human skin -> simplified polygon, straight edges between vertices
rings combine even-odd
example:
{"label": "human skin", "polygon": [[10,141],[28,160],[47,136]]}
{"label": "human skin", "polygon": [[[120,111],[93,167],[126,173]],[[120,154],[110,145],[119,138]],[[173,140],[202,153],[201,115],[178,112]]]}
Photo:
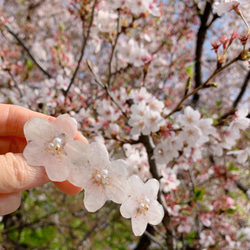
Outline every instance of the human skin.
{"label": "human skin", "polygon": [[[21,195],[22,191],[41,185],[50,181],[47,176],[43,167],[33,167],[27,164],[22,154],[24,149],[27,144],[24,134],[23,128],[25,123],[32,117],[36,116],[50,120],[54,120],[56,118],[36,112],[27,109],[19,106],[4,104],[0,104],[0,215],[4,215],[13,212],[20,206],[21,200]],[[65,193],[70,195],[74,195],[80,192],[81,188],[77,187],[66,181],[62,182],[54,182],[55,186]],[[78,131],[75,140],[82,140],[88,144],[87,140]]]}

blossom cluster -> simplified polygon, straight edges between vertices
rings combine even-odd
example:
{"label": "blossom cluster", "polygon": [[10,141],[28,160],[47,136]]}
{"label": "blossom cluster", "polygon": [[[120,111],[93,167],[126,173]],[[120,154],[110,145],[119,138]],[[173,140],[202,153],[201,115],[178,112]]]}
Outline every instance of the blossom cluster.
{"label": "blossom cluster", "polygon": [[67,114],[56,117],[58,118],[51,122],[45,119],[34,117],[27,122],[24,127],[25,136],[28,143],[23,152],[25,158],[30,165],[34,166],[44,166],[47,174],[50,180],[56,182],[61,182],[67,180],[74,185],[84,189],[84,204],[87,210],[91,212],[95,212],[103,206],[108,199],[121,205],[121,214],[126,218],[132,218],[132,227],[135,235],[142,235],[145,230],[148,223],[155,225],[160,223],[164,215],[163,208],[157,200],[157,195],[159,188],[159,182],[155,179],[148,180],[145,185],[138,175],[129,176],[127,164],[124,160],[120,160],[110,161],[108,152],[103,144],[96,142],[87,144],[81,140],[74,140],[77,130],[77,122]]}
{"label": "blossom cluster", "polygon": [[[80,123],[79,129],[91,141],[97,141],[88,145],[74,139],[76,127],[75,123],[60,116],[53,122],[34,120],[35,126],[27,124],[26,130],[28,143],[24,153],[33,165],[43,165],[50,179],[54,181],[66,180],[84,189],[84,205],[88,211],[95,212],[108,200],[121,204],[120,211],[125,218],[132,218],[133,231],[139,236],[145,229],[146,223],[157,224],[162,213],[155,195],[159,187],[153,177],[159,179],[161,203],[164,207],[166,219],[160,227],[154,227],[155,238],[163,243],[166,233],[168,241],[179,247],[206,249],[250,249],[248,204],[250,195],[249,172],[250,140],[248,110],[239,107],[249,106],[249,95],[243,77],[249,78],[244,64],[248,56],[249,29],[242,31],[242,21],[249,22],[248,14],[243,20],[239,18],[247,10],[249,1],[219,0],[214,1],[166,0],[97,0],[42,1],[31,6],[29,1],[12,0],[0,4],[2,49],[0,58],[1,80],[0,102],[17,104],[53,116],[66,112]],[[203,44],[199,28],[205,32],[205,44],[211,43],[216,55]],[[197,88],[200,64],[202,82],[207,76],[210,82]],[[92,62],[92,71],[87,67],[86,58]],[[215,90],[210,87],[214,80],[219,87]],[[119,158],[125,159],[110,161],[107,150],[114,159]],[[200,59],[197,53],[199,46],[203,51]],[[217,17],[229,11],[233,12],[221,18]],[[199,96],[198,101],[192,97],[194,93]]]}
{"label": "blossom cluster", "polygon": [[240,4],[250,3],[249,2],[249,0],[221,0],[223,1],[215,2],[214,9],[214,11],[220,16],[225,13],[234,9],[237,13],[238,9],[237,9]]}

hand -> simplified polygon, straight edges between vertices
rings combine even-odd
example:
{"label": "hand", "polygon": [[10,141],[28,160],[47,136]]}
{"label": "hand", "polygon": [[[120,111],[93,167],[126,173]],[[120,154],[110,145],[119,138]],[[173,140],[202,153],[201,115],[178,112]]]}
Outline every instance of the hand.
{"label": "hand", "polygon": [[[27,143],[24,136],[23,128],[25,123],[33,116],[44,118],[52,121],[54,118],[40,113],[34,112],[19,106],[3,104],[0,104],[0,215],[4,215],[13,212],[20,206],[21,198],[21,192],[23,191],[43,184],[49,182],[48,178],[43,167],[32,167],[28,165],[23,156],[22,153]],[[67,181],[54,183],[59,189],[67,194],[72,195],[79,193],[82,188],[77,187]],[[78,132],[75,139],[82,140],[88,144],[87,140]]]}

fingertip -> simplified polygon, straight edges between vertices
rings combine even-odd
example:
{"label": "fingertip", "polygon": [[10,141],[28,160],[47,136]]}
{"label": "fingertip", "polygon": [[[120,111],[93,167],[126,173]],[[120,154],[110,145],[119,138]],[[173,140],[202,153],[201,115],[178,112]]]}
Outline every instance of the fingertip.
{"label": "fingertip", "polygon": [[82,188],[75,186],[68,181],[66,180],[67,181],[59,182],[54,182],[54,185],[60,190],[68,195],[75,195],[82,191]]}
{"label": "fingertip", "polygon": [[88,141],[78,130],[76,136],[74,139],[77,140],[81,140],[85,142],[87,145],[88,143]]}
{"label": "fingertip", "polygon": [[12,213],[12,212],[16,211],[19,207],[21,203],[21,192],[16,192],[18,193],[4,194],[0,194],[0,216],[1,216]]}

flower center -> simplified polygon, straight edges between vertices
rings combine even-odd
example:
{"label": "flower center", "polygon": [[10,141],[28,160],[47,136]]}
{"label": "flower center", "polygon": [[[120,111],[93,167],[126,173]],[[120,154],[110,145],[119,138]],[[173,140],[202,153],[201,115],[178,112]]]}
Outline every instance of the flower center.
{"label": "flower center", "polygon": [[146,197],[144,197],[144,198],[140,200],[138,206],[137,210],[137,214],[145,214],[146,212],[147,211],[148,211],[150,204],[150,199]]}
{"label": "flower center", "polygon": [[109,184],[110,179],[108,175],[109,174],[107,169],[104,169],[100,171],[96,171],[94,178],[96,183],[98,184],[107,185]]}
{"label": "flower center", "polygon": [[65,147],[66,141],[66,135],[63,133],[60,134],[56,137],[53,138],[52,141],[50,141],[48,146],[49,150],[58,155],[60,155],[62,152],[64,145]]}

